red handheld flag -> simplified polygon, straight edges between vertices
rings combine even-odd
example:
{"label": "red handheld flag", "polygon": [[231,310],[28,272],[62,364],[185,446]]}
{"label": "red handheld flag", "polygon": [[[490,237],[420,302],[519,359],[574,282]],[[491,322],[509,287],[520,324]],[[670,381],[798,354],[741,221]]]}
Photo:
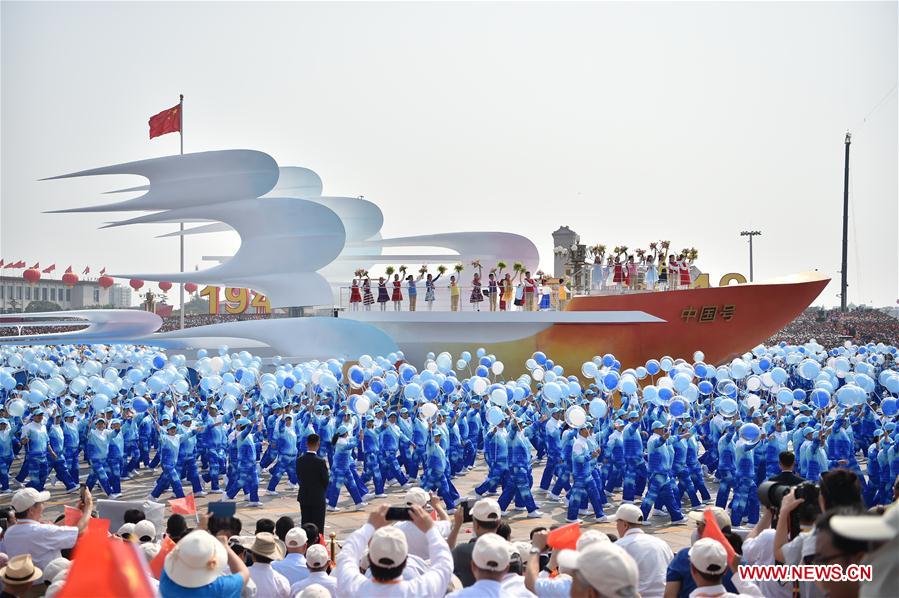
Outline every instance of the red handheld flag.
{"label": "red handheld flag", "polygon": [[153,578],[160,579],[166,557],[176,544],[172,539],[165,535],[161,543],[160,550],[150,563],[150,568]]}
{"label": "red handheld flag", "polygon": [[197,513],[194,495],[190,494],[182,498],[172,499],[168,501],[173,513],[185,515],[194,515]]}
{"label": "red handheld flag", "polygon": [[64,525],[69,526],[76,526],[81,519],[82,513],[79,509],[65,505],[64,508]]}
{"label": "red handheld flag", "polygon": [[711,538],[719,542],[725,549],[727,553],[727,560],[729,565],[734,560],[736,553],[728,540],[726,539],[717,523],[717,522],[711,509],[707,509],[704,513],[704,530],[702,536],[704,538]]}
{"label": "red handheld flag", "polygon": [[181,132],[181,107],[180,104],[149,117],[149,135],[150,139],[169,133],[176,132]]}
{"label": "red handheld flag", "polygon": [[571,523],[557,528],[549,532],[547,536],[547,544],[555,550],[568,549],[575,550],[577,542],[581,534],[580,523]]}
{"label": "red handheld flag", "polygon": [[58,595],[61,598],[77,598],[88,596],[99,598],[124,598],[153,597],[155,593],[147,576],[139,560],[139,556],[131,544],[108,536],[109,520],[92,519],[86,531],[79,540],[73,554],[74,558],[64,586]]}

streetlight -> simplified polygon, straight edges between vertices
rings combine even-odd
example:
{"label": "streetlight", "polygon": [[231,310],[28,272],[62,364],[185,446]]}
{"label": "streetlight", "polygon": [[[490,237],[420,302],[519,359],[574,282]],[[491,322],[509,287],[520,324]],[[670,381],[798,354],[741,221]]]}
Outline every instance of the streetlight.
{"label": "streetlight", "polygon": [[753,280],[753,237],[758,235],[759,237],[762,233],[759,231],[741,231],[740,236],[749,236],[749,244],[750,266],[750,282],[754,281]]}

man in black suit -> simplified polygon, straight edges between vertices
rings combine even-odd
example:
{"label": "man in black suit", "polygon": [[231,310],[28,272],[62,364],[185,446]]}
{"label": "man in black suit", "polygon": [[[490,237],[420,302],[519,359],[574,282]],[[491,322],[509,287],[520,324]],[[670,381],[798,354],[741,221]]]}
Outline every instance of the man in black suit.
{"label": "man in black suit", "polygon": [[318,526],[319,531],[324,535],[324,527],[326,507],[326,492],[329,482],[329,473],[327,462],[318,456],[317,452],[320,446],[320,436],[313,433],[308,436],[306,440],[307,452],[297,459],[296,468],[297,477],[299,484],[298,500],[300,507],[302,524],[313,523]]}
{"label": "man in black suit", "polygon": [[769,478],[767,480],[791,486],[795,486],[806,480],[804,478],[796,474],[793,470],[795,463],[795,456],[793,452],[789,451],[782,451],[779,455],[779,463],[781,472]]}

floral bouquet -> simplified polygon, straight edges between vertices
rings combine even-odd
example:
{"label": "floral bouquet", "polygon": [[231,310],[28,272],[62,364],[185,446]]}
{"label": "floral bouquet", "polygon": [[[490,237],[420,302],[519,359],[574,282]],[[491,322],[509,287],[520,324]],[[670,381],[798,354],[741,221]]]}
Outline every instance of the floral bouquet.
{"label": "floral bouquet", "polygon": [[401,265],[399,268],[399,272],[400,272],[402,276],[405,276],[406,270],[407,272],[407,268],[405,265]]}
{"label": "floral bouquet", "polygon": [[501,274],[503,270],[507,268],[507,263],[501,260],[497,262],[496,269]]}
{"label": "floral bouquet", "polygon": [[427,265],[422,265],[419,270],[419,273],[422,275],[426,274],[428,270]]}
{"label": "floral bouquet", "polygon": [[461,263],[457,263],[454,267],[454,271],[458,274],[462,272],[464,269],[464,265]]}
{"label": "floral bouquet", "polygon": [[354,276],[357,277],[363,277],[365,272],[364,268],[359,268],[354,271]]}
{"label": "floral bouquet", "polygon": [[386,270],[385,271],[388,277],[395,273],[395,268],[392,266],[387,266]]}
{"label": "floral bouquet", "polygon": [[479,269],[481,268],[481,264],[479,259],[478,259],[471,261],[471,265],[473,268],[477,268]]}
{"label": "floral bouquet", "polygon": [[445,273],[447,271],[447,267],[444,265],[439,265],[437,269],[439,274],[441,275]]}

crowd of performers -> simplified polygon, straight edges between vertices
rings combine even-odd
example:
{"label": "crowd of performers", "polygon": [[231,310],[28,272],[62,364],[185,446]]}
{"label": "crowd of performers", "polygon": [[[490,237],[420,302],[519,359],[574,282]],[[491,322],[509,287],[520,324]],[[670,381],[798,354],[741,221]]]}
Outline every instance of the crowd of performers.
{"label": "crowd of performers", "polygon": [[[369,496],[384,496],[386,486],[416,484],[439,495],[452,510],[461,498],[452,480],[486,461],[487,476],[475,491],[479,496],[498,494],[502,510],[515,508],[540,517],[537,501],[566,501],[569,522],[588,514],[603,522],[610,494],[620,491],[622,503],[639,502],[645,518],[666,514],[674,524],[684,521],[682,504],[729,506],[733,525],[759,521],[758,483],[778,472],[781,452],[794,452],[799,476],[813,481],[833,466],[852,469],[860,476],[867,505],[889,504],[899,471],[896,395],[899,390],[894,347],[845,357],[824,353],[824,366],[812,378],[782,351],[752,362],[783,371],[778,385],[749,391],[727,366],[714,367],[668,359],[668,371],[624,370],[609,354],[584,370],[593,381],[583,386],[540,353],[527,364],[532,376],[508,382],[488,379],[495,360],[486,354],[476,358],[478,375],[460,381],[455,371],[432,360],[421,373],[405,363],[398,370],[386,360],[355,372],[357,384],[342,376],[338,387],[327,390],[309,380],[265,397],[258,383],[237,398],[209,392],[200,383],[182,396],[170,391],[138,395],[122,390],[100,409],[88,396],[61,395],[35,403],[22,400],[30,392],[22,387],[6,390],[0,416],[0,491],[22,483],[42,491],[51,475],[70,492],[77,491],[82,460],[90,466],[86,482],[92,490],[97,483],[111,499],[121,495],[123,481],[142,474],[158,476],[150,499],[170,490],[177,496],[222,493],[232,499],[242,491],[252,506],[258,506],[262,473],[268,473],[267,494],[298,487],[294,464],[311,433],[321,437],[320,453],[331,465],[328,509],[335,510],[344,489],[359,508]],[[689,370],[717,386],[713,392],[684,388],[684,396],[661,392]],[[856,371],[844,373],[834,359],[854,360]],[[539,480],[532,479],[533,466],[544,459],[546,465]],[[713,499],[705,482],[718,480],[717,494]],[[642,377],[635,391],[622,382]],[[836,385],[823,402],[820,390]],[[421,390],[439,381],[439,392]]]}

